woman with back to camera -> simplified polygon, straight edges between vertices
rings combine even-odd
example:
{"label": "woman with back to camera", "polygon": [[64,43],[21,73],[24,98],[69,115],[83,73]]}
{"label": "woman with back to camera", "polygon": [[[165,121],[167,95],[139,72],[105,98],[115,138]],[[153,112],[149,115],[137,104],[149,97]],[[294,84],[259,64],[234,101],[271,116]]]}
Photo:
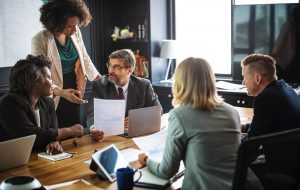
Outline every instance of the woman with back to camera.
{"label": "woman with back to camera", "polygon": [[101,78],[101,76],[95,67],[86,51],[85,45],[84,45],[79,26],[85,26],[89,24],[92,18],[86,5],[82,0],[50,0],[40,8],[41,15],[40,19],[45,29],[37,33],[32,39],[32,55],[44,55],[48,57],[53,64],[50,69],[52,75],[52,79],[55,85],[54,92],[54,99],[58,120],[59,127],[68,127],[77,123],[81,123],[80,114],[80,104],[86,103],[86,101],[82,99],[84,94],[86,83],[85,77],[92,81]]}
{"label": "woman with back to camera", "polygon": [[9,92],[1,97],[0,102],[0,141],[3,141],[30,135],[36,134],[36,139],[34,145],[34,149],[44,149],[46,146],[46,151],[50,154],[58,153],[63,151],[62,147],[57,141],[72,137],[83,136],[83,129],[81,125],[76,124],[70,127],[58,129],[54,103],[51,97],[47,97],[52,94],[53,88],[53,84],[50,71],[51,63],[45,56],[36,56],[28,55],[26,59],[20,60],[12,67],[10,75],[10,83],[9,81],[10,88]]}
{"label": "woman with back to camera", "polygon": [[240,121],[238,112],[231,106],[223,101],[217,94],[215,84],[215,78],[211,68],[207,61],[203,59],[190,57],[182,61],[175,70],[174,81],[172,89],[174,97],[172,102],[175,108],[169,112],[169,117],[168,132],[164,149],[163,157],[161,162],[157,162],[143,154],[139,154],[139,163],[143,166],[148,165],[149,170],[160,177],[168,179],[178,172],[181,160],[183,160],[185,167],[185,172],[182,189],[194,190],[205,189],[218,189],[227,190],[231,189],[233,178],[238,147],[240,143]]}

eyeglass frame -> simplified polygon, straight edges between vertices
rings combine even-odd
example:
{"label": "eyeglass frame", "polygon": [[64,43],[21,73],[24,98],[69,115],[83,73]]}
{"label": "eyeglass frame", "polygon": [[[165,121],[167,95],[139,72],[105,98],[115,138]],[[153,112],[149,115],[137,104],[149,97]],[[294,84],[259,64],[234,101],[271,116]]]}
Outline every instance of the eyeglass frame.
{"label": "eyeglass frame", "polygon": [[119,71],[124,68],[129,68],[132,66],[121,66],[117,64],[113,65],[112,66],[110,62],[108,62],[107,61],[106,66],[109,70],[111,67],[111,69]]}

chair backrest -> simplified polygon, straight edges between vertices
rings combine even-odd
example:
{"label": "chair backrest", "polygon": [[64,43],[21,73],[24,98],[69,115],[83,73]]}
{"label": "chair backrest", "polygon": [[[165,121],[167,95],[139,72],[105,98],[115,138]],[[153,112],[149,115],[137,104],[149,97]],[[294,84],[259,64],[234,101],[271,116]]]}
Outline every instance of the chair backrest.
{"label": "chair backrest", "polygon": [[273,187],[273,189],[295,189],[299,188],[300,164],[300,128],[289,130],[250,138],[244,141],[240,146],[238,151],[238,155],[233,183],[232,190],[244,190],[247,176],[248,169],[258,155],[265,155],[265,164],[267,172],[266,178]]}

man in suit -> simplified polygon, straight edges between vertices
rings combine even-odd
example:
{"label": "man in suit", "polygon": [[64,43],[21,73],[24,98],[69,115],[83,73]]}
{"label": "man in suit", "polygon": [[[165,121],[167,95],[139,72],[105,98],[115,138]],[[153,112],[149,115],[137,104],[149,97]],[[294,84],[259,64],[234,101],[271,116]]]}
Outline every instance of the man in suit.
{"label": "man in suit", "polygon": [[[157,97],[149,80],[133,76],[132,74],[134,71],[136,61],[134,55],[132,51],[128,49],[122,49],[114,52],[110,54],[109,58],[109,62],[107,63],[108,71],[108,75],[104,75],[101,79],[97,80],[92,83],[92,90],[89,98],[87,112],[87,127],[93,127],[94,121],[94,98],[105,99],[126,99],[126,105],[125,120],[124,127],[127,128],[128,126],[128,110],[134,109],[153,106],[157,105],[161,107],[161,105]],[[91,133],[95,133],[97,131],[91,128]]]}
{"label": "man in suit", "polygon": [[254,114],[251,125],[248,131],[246,138],[271,133],[277,132],[294,128],[300,127],[300,98],[290,86],[283,80],[277,80],[276,69],[275,65],[276,61],[271,56],[258,54],[252,54],[243,59],[241,63],[242,67],[243,83],[246,86],[248,95],[255,97],[254,102]]}
{"label": "man in suit", "polygon": [[[254,115],[249,130],[243,140],[248,138],[277,132],[300,127],[300,98],[290,86],[283,80],[277,80],[276,70],[275,66],[276,62],[271,56],[258,54],[252,54],[243,59],[241,63],[242,68],[243,82],[247,89],[249,96],[254,96],[254,107],[253,105]],[[284,174],[288,176],[293,176],[296,168],[287,156],[294,149],[289,149],[292,145],[281,144],[287,152],[287,153],[278,154],[277,147],[264,146],[260,148],[258,147],[261,154],[265,156],[265,163],[261,164],[252,164],[251,167],[262,183],[265,189],[278,189],[278,184],[270,183],[270,177],[274,171]]]}

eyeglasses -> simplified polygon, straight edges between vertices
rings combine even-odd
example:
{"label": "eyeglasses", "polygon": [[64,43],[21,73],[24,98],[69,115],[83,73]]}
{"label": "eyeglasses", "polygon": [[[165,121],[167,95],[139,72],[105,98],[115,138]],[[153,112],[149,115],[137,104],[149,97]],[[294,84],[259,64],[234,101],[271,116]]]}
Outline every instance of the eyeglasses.
{"label": "eyeglasses", "polygon": [[119,71],[124,68],[130,68],[127,66],[122,66],[115,64],[117,65],[113,65],[109,62],[107,62],[106,65],[108,69],[113,69]]}

